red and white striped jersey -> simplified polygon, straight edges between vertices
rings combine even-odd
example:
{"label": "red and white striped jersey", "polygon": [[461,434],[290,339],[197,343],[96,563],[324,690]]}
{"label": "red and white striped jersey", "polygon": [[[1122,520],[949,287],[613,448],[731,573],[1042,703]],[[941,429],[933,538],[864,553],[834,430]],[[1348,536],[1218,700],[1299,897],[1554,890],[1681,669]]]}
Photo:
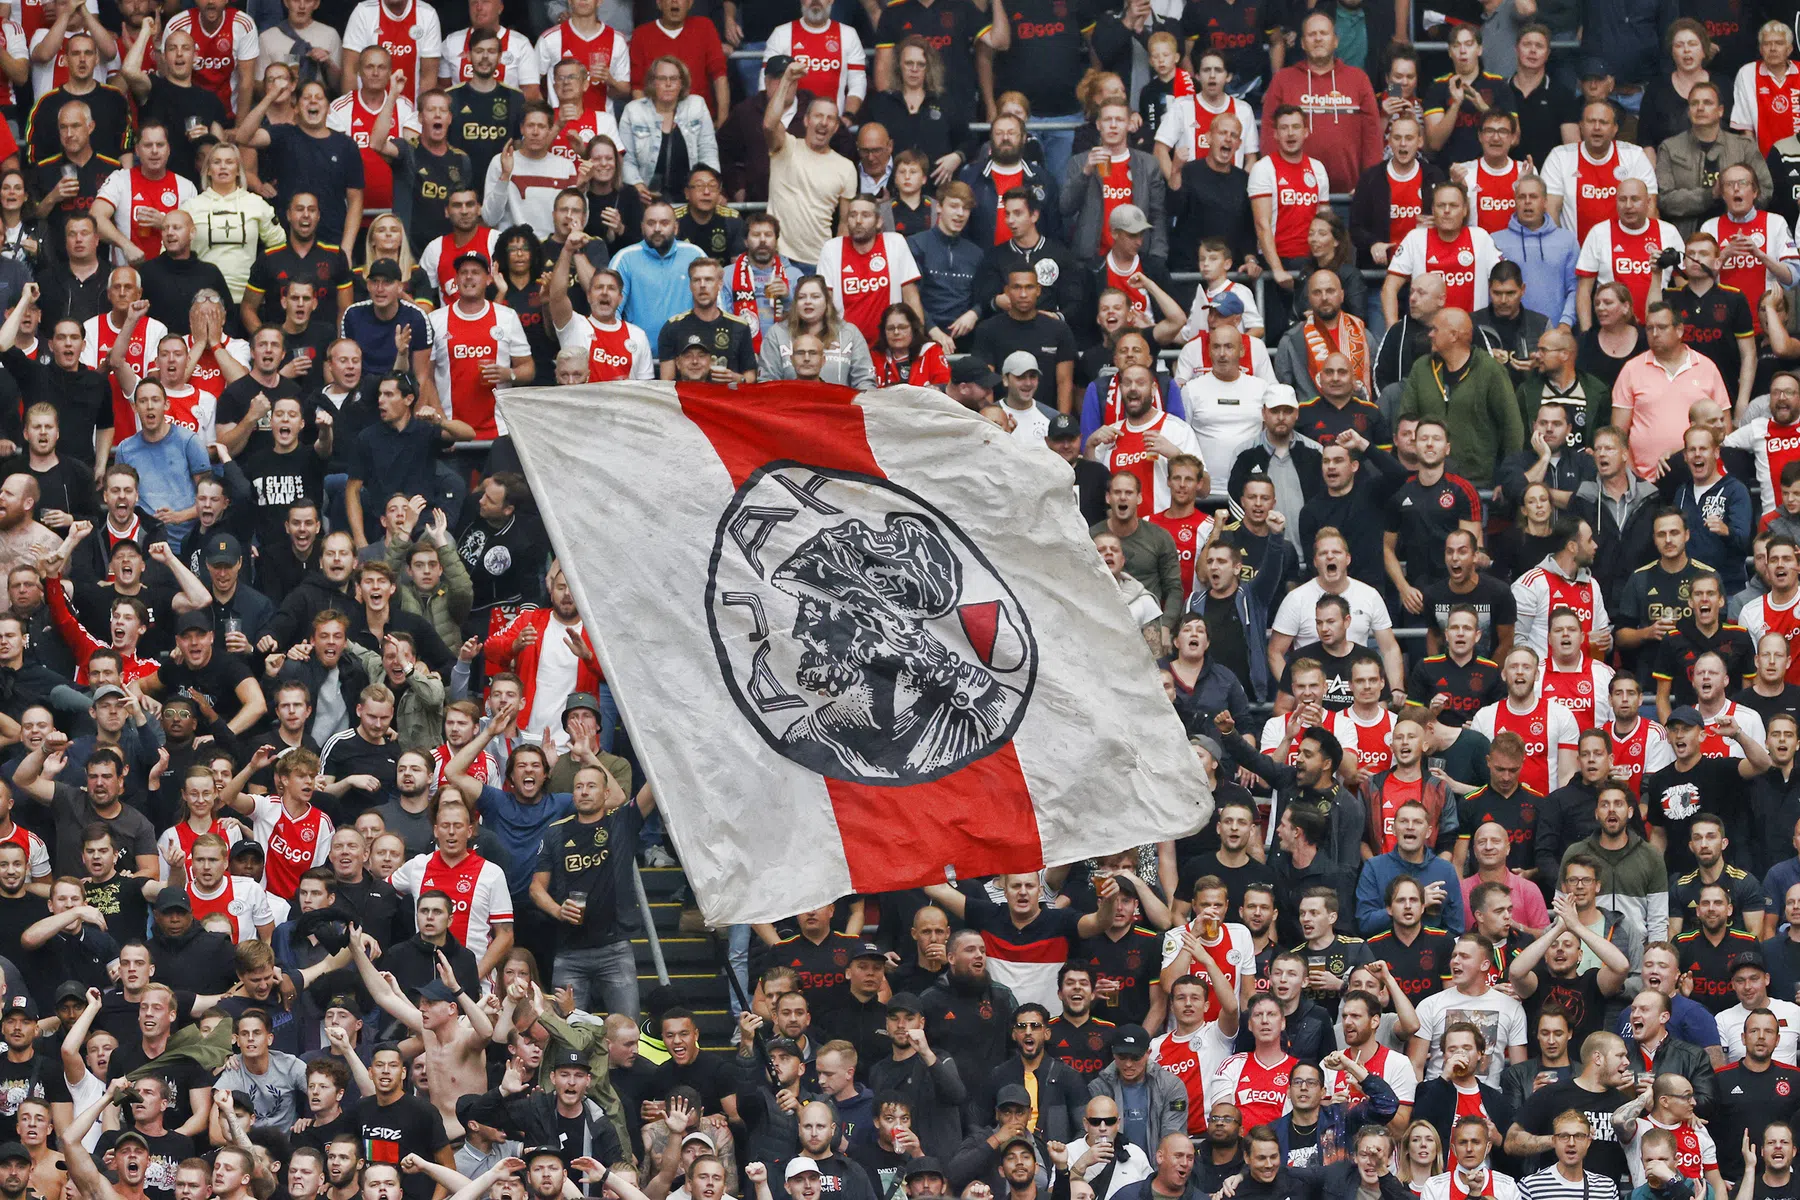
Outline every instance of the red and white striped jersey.
{"label": "red and white striped jersey", "polygon": [[1775,423],[1771,417],[1763,416],[1745,422],[1726,436],[1722,446],[1748,450],[1754,455],[1763,512],[1779,512],[1780,478],[1788,462],[1800,461],[1800,422],[1785,425]]}
{"label": "red and white striped jersey", "polygon": [[[362,0],[351,13],[343,29],[342,42],[344,50],[359,52],[377,43],[387,49],[392,58],[392,70],[406,72],[402,97],[415,102],[422,92],[437,86],[437,70],[431,80],[420,81],[420,60],[441,58],[443,49],[440,19],[435,8],[424,0],[410,0],[398,15],[380,0]],[[345,87],[356,87],[359,81],[346,78]]]}
{"label": "red and white striped jersey", "polygon": [[[4,45],[7,54],[22,61],[29,53],[28,33],[19,22],[12,20],[0,21],[0,40]],[[18,103],[19,95],[9,80],[0,74],[0,107],[10,108]],[[124,45],[121,39],[121,53],[124,53]]]}
{"label": "red and white striped jersey", "polygon": [[[254,21],[239,8],[227,8],[216,27],[208,29],[198,9],[188,8],[170,18],[164,27],[162,45],[172,33],[179,30],[189,34],[196,44],[196,57],[193,70],[195,83],[214,93],[233,117],[237,116],[237,64],[260,57],[260,38]],[[179,131],[172,131],[172,136],[179,136]]]}
{"label": "red and white striped jersey", "polygon": [[1233,1040],[1221,1033],[1216,1021],[1206,1021],[1186,1036],[1173,1030],[1155,1038],[1150,1047],[1150,1061],[1179,1078],[1188,1094],[1188,1132],[1197,1135],[1206,1130],[1208,1106],[1205,1101],[1205,1087],[1233,1053]]}
{"label": "red and white striped jersey", "polygon": [[1466,172],[1469,204],[1477,226],[1491,235],[1505,229],[1516,208],[1514,190],[1525,166],[1518,160],[1509,159],[1507,167],[1499,172],[1491,169],[1484,159],[1476,159],[1460,165]]}
{"label": "red and white striped jersey", "polygon": [[510,307],[484,300],[475,315],[464,315],[455,302],[432,310],[427,316],[432,332],[432,354],[439,397],[447,402],[446,414],[471,425],[479,438],[491,438],[505,434],[496,402],[494,384],[483,378],[482,367],[491,361],[505,367],[532,357],[518,314]]}
{"label": "red and white striped jersey", "polygon": [[902,301],[904,286],[918,282],[921,274],[904,238],[899,233],[885,232],[878,234],[867,251],[858,250],[849,236],[834,237],[824,244],[816,269],[830,290],[839,313],[873,345],[881,345],[881,314],[891,305]]}
{"label": "red and white striped jersey", "polygon": [[1137,476],[1142,487],[1140,515],[1147,517],[1168,507],[1171,501],[1168,483],[1167,459],[1151,450],[1149,440],[1151,435],[1159,432],[1185,453],[1199,457],[1201,453],[1197,438],[1189,424],[1181,418],[1172,418],[1159,408],[1152,407],[1148,422],[1135,426],[1129,419],[1119,425],[1119,438],[1100,449],[1095,457],[1112,472],[1128,471]]}
{"label": "red and white striped jersey", "polygon": [[1701,752],[1703,757],[1722,758],[1744,758],[1744,751],[1736,739],[1723,737],[1716,729],[1722,719],[1729,718],[1736,722],[1740,732],[1760,743],[1766,741],[1766,729],[1760,713],[1753,709],[1733,701],[1727,701],[1717,713],[1705,718],[1705,732]]}
{"label": "red and white striped jersey", "polygon": [[1521,713],[1513,708],[1510,698],[1500,700],[1477,711],[1468,726],[1491,740],[1500,731],[1509,731],[1518,735],[1525,744],[1526,758],[1520,776],[1521,784],[1543,796],[1567,781],[1560,778],[1558,751],[1565,748],[1573,751],[1578,745],[1580,729],[1569,709],[1559,701],[1540,694],[1529,709]]}
{"label": "red and white striped jersey", "polygon": [[[84,339],[80,359],[81,365],[101,371],[120,334],[109,311],[90,318],[84,324]],[[169,332],[162,322],[146,315],[138,324],[126,353],[128,363],[140,379],[146,377],[155,361],[161,340]],[[117,378],[106,372],[112,399],[114,436],[120,443],[137,432],[136,411],[123,394]]]}
{"label": "red and white striped jersey", "polygon": [[1354,755],[1363,776],[1371,776],[1387,769],[1393,762],[1391,742],[1395,714],[1384,707],[1379,707],[1373,720],[1365,722],[1352,707],[1334,712],[1329,715],[1327,724],[1347,755]]}
{"label": "red and white striped jersey", "polygon": [[1559,607],[1570,607],[1580,616],[1584,632],[1591,638],[1597,632],[1611,630],[1610,622],[1599,587],[1585,568],[1578,570],[1576,579],[1569,579],[1550,567],[1554,560],[1547,556],[1543,563],[1522,575],[1512,586],[1517,615],[1515,633],[1517,642],[1532,649],[1542,658],[1548,653],[1548,617]]}
{"label": "red and white striped jersey", "polygon": [[232,919],[234,940],[241,943],[257,937],[257,926],[276,923],[268,894],[262,884],[250,878],[228,874],[221,881],[219,888],[209,894],[202,892],[197,884],[190,879],[187,891],[193,916],[197,924],[217,912]]}
{"label": "red and white striped jersey", "polygon": [[1248,172],[1247,194],[1250,198],[1267,197],[1273,199],[1274,237],[1277,252],[1284,258],[1300,258],[1308,255],[1307,236],[1313,217],[1329,197],[1329,181],[1325,166],[1317,159],[1303,156],[1299,163],[1289,163],[1278,151],[1259,159]]}
{"label": "red and white striped jersey", "polygon": [[584,36],[566,19],[541,35],[536,46],[538,72],[544,81],[550,80],[556,64],[566,58],[574,58],[587,64],[591,78],[585,101],[588,107],[599,109],[607,104],[607,88],[596,81],[602,66],[616,81],[629,81],[631,74],[628,42],[626,37],[608,25],[596,21],[598,28],[591,36]]}
{"label": "red and white striped jersey", "polygon": [[1760,329],[1760,301],[1766,290],[1785,286],[1755,255],[1747,252],[1733,252],[1727,244],[1733,237],[1744,236],[1770,257],[1782,262],[1800,262],[1800,257],[1787,222],[1781,215],[1754,208],[1746,221],[1735,220],[1729,212],[1702,222],[1701,230],[1714,236],[1719,244],[1718,282],[1741,291]]}
{"label": "red and white striped jersey", "polygon": [[816,30],[800,18],[778,26],[770,32],[764,49],[764,62],[777,55],[787,55],[807,65],[807,73],[801,78],[800,87],[818,97],[835,99],[840,111],[844,111],[848,98],[864,98],[867,93],[866,62],[864,48],[855,29],[832,20]]}
{"label": "red and white striped jersey", "polygon": [[1614,670],[1605,663],[1594,660],[1583,653],[1578,664],[1564,671],[1551,658],[1540,662],[1538,686],[1541,695],[1560,701],[1573,714],[1578,729],[1587,729],[1612,722],[1613,716],[1608,697]]}
{"label": "red and white striped jersey", "polygon": [[1790,63],[1782,78],[1776,79],[1760,61],[1741,66],[1734,80],[1730,124],[1734,130],[1752,136],[1757,140],[1760,154],[1766,156],[1775,143],[1800,131],[1800,67]]}
{"label": "red and white striped jersey", "polygon": [[1790,664],[1785,677],[1788,683],[1800,684],[1800,616],[1796,602],[1800,600],[1800,593],[1783,603],[1776,603],[1772,593],[1758,597],[1746,604],[1739,614],[1738,622],[1750,634],[1753,644],[1758,643],[1765,633],[1773,632],[1781,635],[1789,646]]}
{"label": "red and white striped jersey", "polygon": [[458,295],[455,260],[471,249],[486,256],[490,263],[495,261],[499,235],[498,231],[479,225],[466,241],[458,241],[454,232],[441,235],[431,241],[418,258],[418,264],[428,278],[438,284],[444,305],[453,302]]}
{"label": "red and white striped jersey", "polygon": [[1219,108],[1214,109],[1198,94],[1171,98],[1167,103],[1155,134],[1155,142],[1170,147],[1175,163],[1203,160],[1210,151],[1210,129],[1214,119],[1229,112],[1239,119],[1243,130],[1239,146],[1234,156],[1234,165],[1242,168],[1248,156],[1259,153],[1259,128],[1253,111],[1245,101],[1227,95]]}
{"label": "red and white striped jersey", "polygon": [[511,924],[514,916],[511,898],[504,873],[498,865],[470,851],[455,865],[445,863],[438,850],[411,858],[395,872],[389,881],[398,891],[414,899],[424,891],[443,890],[453,900],[451,931],[478,959],[492,939],[494,924]]}
{"label": "red and white striped jersey", "polygon": [[1233,1103],[1239,1107],[1246,1128],[1272,1123],[1291,1110],[1289,1083],[1292,1068],[1300,1063],[1291,1055],[1284,1055],[1273,1064],[1264,1064],[1253,1051],[1234,1055],[1221,1066],[1206,1089],[1206,1109],[1223,1100]]}
{"label": "red and white striped jersey", "polygon": [[1624,769],[1633,797],[1639,796],[1642,777],[1674,762],[1674,756],[1663,727],[1657,722],[1639,716],[1629,734],[1622,736],[1617,732],[1616,723],[1609,723],[1606,727],[1610,740],[1615,767]]}
{"label": "red and white striped jersey", "polygon": [[266,849],[265,886],[274,895],[283,899],[293,899],[302,873],[326,862],[336,826],[323,811],[311,805],[298,817],[290,815],[281,799],[271,795],[255,795],[254,799],[253,822],[256,838]]}
{"label": "red and white striped jersey", "polygon": [[588,356],[588,382],[607,382],[626,379],[652,379],[654,374],[654,355],[644,331],[635,325],[617,318],[609,324],[604,324],[592,317],[578,315],[557,331],[562,349],[578,348]]}
{"label": "red and white striped jersey", "polygon": [[[166,216],[197,195],[192,181],[172,170],[165,170],[160,179],[151,179],[141,168],[133,167],[116,170],[103,181],[96,195],[96,202],[105,201],[112,206],[112,220],[122,233],[150,260],[162,253],[161,228],[145,223],[149,219]],[[113,251],[114,265],[125,265],[124,253],[115,247]]]}
{"label": "red and white striped jersey", "polygon": [[[327,120],[328,128],[348,135],[360,148],[365,174],[365,215],[377,215],[390,210],[393,202],[393,179],[390,165],[369,143],[384,97],[371,106],[364,103],[360,89],[335,98],[330,107]],[[403,96],[396,101],[393,120],[396,126],[391,137],[396,140],[419,131],[416,112],[411,102]]]}
{"label": "red and white striped jersey", "polygon": [[[500,82],[521,90],[529,86],[541,86],[542,78],[536,48],[524,34],[503,26],[499,31],[501,46],[497,77]],[[446,88],[458,86],[474,76],[465,52],[471,29],[460,29],[444,37],[439,70],[440,85]]]}
{"label": "red and white striped jersey", "polygon": [[1591,228],[1616,216],[1617,185],[1621,179],[1642,180],[1653,198],[1659,190],[1654,170],[1642,149],[1635,145],[1615,140],[1605,156],[1597,160],[1591,157],[1582,142],[1557,146],[1545,158],[1542,173],[1548,196],[1561,202],[1559,223],[1575,232],[1578,241],[1583,240]]}
{"label": "red and white striped jersey", "polygon": [[[1164,934],[1160,967],[1167,968],[1183,950],[1183,937],[1190,931],[1201,941],[1232,988],[1239,989],[1243,979],[1253,977],[1256,971],[1254,942],[1247,928],[1236,922],[1222,922],[1218,938],[1209,942],[1202,936],[1200,920],[1196,918]],[[1209,990],[1204,1017],[1209,1024],[1217,1019],[1220,1008],[1218,1000]],[[1208,978],[1204,967],[1190,961],[1187,974]]]}
{"label": "red and white striped jersey", "polygon": [[1420,227],[1425,211],[1424,184],[1422,165],[1415,160],[1410,175],[1397,176],[1390,160],[1386,169],[1389,192],[1389,224],[1387,241],[1390,245],[1390,255],[1408,235]]}
{"label": "red and white striped jersey", "polygon": [[[1681,248],[1682,241],[1679,233],[1671,223],[1659,220],[1648,223],[1636,230],[1626,230],[1615,217],[1595,225],[1585,235],[1577,261],[1577,277],[1596,279],[1599,283],[1622,282],[1632,294],[1634,311],[1640,324],[1644,319],[1657,257],[1665,247]],[[1662,272],[1663,286],[1669,286],[1668,272]]]}
{"label": "red and white striped jersey", "polygon": [[1446,240],[1435,227],[1422,226],[1407,234],[1390,258],[1388,274],[1412,280],[1427,274],[1440,273],[1446,283],[1446,306],[1473,312],[1486,306],[1489,272],[1502,258],[1490,235],[1481,228],[1463,227],[1454,239]]}
{"label": "red and white striped jersey", "polygon": [[28,860],[27,880],[38,880],[52,876],[52,866],[46,844],[38,835],[13,822],[10,832],[0,836],[0,845],[15,844],[25,849]]}

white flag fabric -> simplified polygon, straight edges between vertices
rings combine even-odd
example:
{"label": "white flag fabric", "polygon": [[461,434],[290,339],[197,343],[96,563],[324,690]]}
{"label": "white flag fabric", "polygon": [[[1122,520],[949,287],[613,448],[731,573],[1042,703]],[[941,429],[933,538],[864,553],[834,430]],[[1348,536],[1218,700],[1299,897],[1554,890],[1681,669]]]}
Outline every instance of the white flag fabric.
{"label": "white flag fabric", "polygon": [[708,923],[773,921],[847,895],[942,883],[947,864],[963,878],[1036,869],[1190,833],[1209,789],[1157,677],[1152,658],[1079,518],[1069,466],[1047,448],[1026,445],[935,391],[906,387],[859,393],[830,385],[782,383],[740,388],[650,381],[501,392],[502,408],[551,537]]}

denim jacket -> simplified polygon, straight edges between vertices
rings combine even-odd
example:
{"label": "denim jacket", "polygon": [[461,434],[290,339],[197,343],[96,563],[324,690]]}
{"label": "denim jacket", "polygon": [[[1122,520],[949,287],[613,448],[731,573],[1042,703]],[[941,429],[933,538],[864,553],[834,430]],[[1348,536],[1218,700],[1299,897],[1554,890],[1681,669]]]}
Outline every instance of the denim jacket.
{"label": "denim jacket", "polygon": [[[633,185],[646,183],[653,172],[661,147],[663,134],[660,118],[650,98],[641,98],[626,104],[617,122],[625,147],[620,159],[623,182]],[[685,138],[690,166],[707,165],[718,171],[720,160],[714,126],[706,102],[691,93],[677,104],[674,127]]]}

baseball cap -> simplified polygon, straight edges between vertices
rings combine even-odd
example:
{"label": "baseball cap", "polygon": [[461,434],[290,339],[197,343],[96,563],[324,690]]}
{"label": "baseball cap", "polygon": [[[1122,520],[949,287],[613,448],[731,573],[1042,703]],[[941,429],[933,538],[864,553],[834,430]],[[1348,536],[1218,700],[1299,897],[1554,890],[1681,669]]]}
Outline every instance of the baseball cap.
{"label": "baseball cap", "polygon": [[1036,1145],[1030,1137],[1023,1135],[1016,1135],[1007,1139],[998,1150],[1003,1158],[1014,1145],[1023,1145],[1036,1157]]}
{"label": "baseball cap", "polygon": [[683,353],[697,348],[710,351],[703,337],[697,333],[689,333],[684,341],[678,353]]}
{"label": "baseball cap", "polygon": [[1686,725],[1698,727],[1705,725],[1704,718],[1696,707],[1689,705],[1684,705],[1674,709],[1664,725]]}
{"label": "baseball cap", "polygon": [[809,1174],[821,1174],[818,1164],[812,1159],[804,1157],[795,1157],[788,1162],[784,1175],[784,1179],[790,1181],[802,1175]]}
{"label": "baseball cap", "polygon": [[255,1108],[253,1095],[247,1090],[241,1089],[234,1089],[231,1094],[234,1107],[241,1108],[254,1112]]}
{"label": "baseball cap", "polygon": [[87,998],[86,988],[79,981],[69,980],[59,986],[55,992],[54,1003],[59,1006],[63,1003],[70,1000],[81,1000],[85,1005]]}
{"label": "baseball cap", "polygon": [[903,1179],[909,1180],[915,1177],[929,1174],[944,1175],[944,1171],[937,1159],[927,1155],[922,1155],[909,1161],[903,1169]]}
{"label": "baseball cap", "polygon": [[1016,350],[1007,355],[1002,364],[1002,375],[1020,376],[1027,373],[1038,374],[1040,369],[1036,358],[1030,351]]}
{"label": "baseball cap", "polygon": [[1124,1055],[1130,1057],[1139,1057],[1147,1054],[1149,1047],[1149,1038],[1144,1028],[1140,1025],[1130,1024],[1121,1026],[1117,1029],[1112,1039],[1112,1050],[1115,1055]]}
{"label": "baseball cap", "polygon": [[1263,393],[1262,405],[1263,409],[1286,408],[1299,408],[1299,403],[1294,389],[1289,385],[1277,383],[1268,386]]}
{"label": "baseball cap", "polygon": [[420,988],[419,994],[422,1001],[455,1001],[457,993],[440,980],[432,979]]}
{"label": "baseball cap", "polygon": [[854,949],[851,955],[852,962],[857,959],[872,958],[885,961],[886,955],[875,942],[865,940]]}
{"label": "baseball cap", "polygon": [[1010,1084],[1000,1088],[996,1093],[995,1104],[996,1109],[1011,1106],[1023,1107],[1028,1109],[1032,1107],[1029,1095],[1021,1085]]}
{"label": "baseball cap", "polygon": [[[0,1144],[0,1162],[15,1160],[31,1161],[29,1152],[21,1143],[15,1142]],[[132,1136],[138,1137],[142,1141],[142,1135],[137,1134],[133,1131],[126,1131]],[[120,1134],[121,1139],[127,1134]]]}
{"label": "baseball cap", "polygon": [[32,1020],[38,1019],[39,1013],[34,1000],[29,994],[18,993],[6,997],[4,1005],[0,1007],[0,1013],[7,1015],[20,1015]]}
{"label": "baseball cap", "polygon": [[769,1039],[766,1043],[765,1048],[770,1053],[781,1052],[797,1059],[804,1058],[797,1041],[780,1035]]}
{"label": "baseball cap", "polygon": [[892,994],[886,1008],[887,1013],[901,1012],[913,1014],[919,1014],[922,1010],[922,1004],[920,998],[910,991]]}
{"label": "baseball cap", "polygon": [[592,1066],[588,1057],[578,1051],[570,1049],[561,1052],[553,1056],[550,1065],[552,1069],[571,1068],[591,1072]]}
{"label": "baseball cap", "polygon": [[1224,753],[1221,745],[1218,740],[1209,735],[1199,734],[1190,738],[1190,744],[1206,750],[1213,758],[1215,763],[1224,763]]}
{"label": "baseball cap", "polygon": [[155,899],[154,910],[159,912],[178,911],[192,911],[192,906],[185,889],[165,886]]}
{"label": "baseball cap", "polygon": [[242,561],[243,553],[241,544],[235,537],[227,533],[209,540],[204,560],[206,566],[232,566]]}
{"label": "baseball cap", "polygon": [[952,384],[975,384],[991,390],[1001,383],[1000,377],[990,368],[986,362],[972,355],[967,355],[954,362],[951,369]]}
{"label": "baseball cap", "polygon": [[363,1013],[354,995],[350,993],[339,993],[331,997],[324,1007],[323,1014],[327,1014],[334,1009],[341,1009],[352,1016],[360,1018]]}
{"label": "baseball cap", "polygon": [[1221,317],[1232,317],[1244,315],[1245,307],[1241,298],[1235,291],[1226,291],[1210,304],[1210,312]]}
{"label": "baseball cap", "polygon": [[686,1134],[681,1143],[684,1146],[690,1143],[698,1142],[710,1150],[716,1149],[716,1143],[711,1134],[701,1130],[693,1130]]}
{"label": "baseball cap", "polygon": [[490,263],[487,255],[475,250],[467,250],[457,256],[454,261],[453,267],[458,270],[466,263],[473,263],[479,266],[484,270],[490,270]]}
{"label": "baseball cap", "polygon": [[1109,219],[1110,227],[1113,231],[1136,235],[1147,231],[1152,227],[1143,210],[1135,204],[1123,204],[1114,209]]}
{"label": "baseball cap", "polygon": [[1604,78],[1612,75],[1612,70],[1605,60],[1597,56],[1590,55],[1581,59],[1578,71],[1578,77],[1583,80]]}
{"label": "baseball cap", "polygon": [[214,632],[214,624],[210,612],[205,610],[194,610],[179,614],[176,620],[174,632],[178,635],[189,631]]}
{"label": "baseball cap", "polygon": [[560,1159],[563,1153],[561,1147],[545,1145],[531,1147],[523,1152],[521,1156],[528,1164],[535,1159],[542,1157],[555,1157]]}
{"label": "baseball cap", "polygon": [[1079,423],[1073,415],[1060,413],[1050,419],[1046,435],[1046,440],[1057,440],[1079,436]]}
{"label": "baseball cap", "polygon": [[389,258],[375,260],[367,269],[364,277],[368,280],[384,280],[398,282],[403,278],[399,265],[396,260]]}
{"label": "baseball cap", "polygon": [[764,64],[764,76],[779,77],[785,74],[786,70],[793,60],[791,55],[776,54],[769,57]]}
{"label": "baseball cap", "polygon": [[1729,973],[1734,975],[1738,970],[1745,968],[1751,968],[1767,972],[1768,966],[1766,958],[1760,950],[1745,950],[1732,956],[1729,963]]}
{"label": "baseball cap", "polygon": [[[135,1129],[127,1129],[120,1132],[115,1139],[114,1148],[124,1145],[128,1141],[132,1141],[142,1145],[148,1152],[149,1146],[146,1136]],[[8,1152],[11,1147],[0,1147],[0,1161],[5,1161],[14,1156]],[[234,1096],[244,1094],[234,1092]]]}
{"label": "baseball cap", "polygon": [[92,696],[92,702],[96,704],[104,700],[113,699],[129,699],[128,693],[122,688],[114,684],[104,684],[96,688]]}

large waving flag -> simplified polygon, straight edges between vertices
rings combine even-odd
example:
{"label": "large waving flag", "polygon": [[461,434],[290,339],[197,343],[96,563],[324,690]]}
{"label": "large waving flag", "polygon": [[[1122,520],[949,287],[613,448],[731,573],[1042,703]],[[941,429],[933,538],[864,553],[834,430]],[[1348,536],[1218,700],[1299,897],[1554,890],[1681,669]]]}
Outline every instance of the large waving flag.
{"label": "large waving flag", "polygon": [[502,393],[504,413],[558,553],[709,923],[773,920],[847,895],[943,882],[946,865],[963,877],[1030,870],[1186,834],[1198,825],[1208,786],[1159,685],[1150,654],[1079,519],[1069,467],[1046,448],[1026,445],[935,391],[905,387],[862,393],[826,385],[786,383],[748,387],[626,382]]}

